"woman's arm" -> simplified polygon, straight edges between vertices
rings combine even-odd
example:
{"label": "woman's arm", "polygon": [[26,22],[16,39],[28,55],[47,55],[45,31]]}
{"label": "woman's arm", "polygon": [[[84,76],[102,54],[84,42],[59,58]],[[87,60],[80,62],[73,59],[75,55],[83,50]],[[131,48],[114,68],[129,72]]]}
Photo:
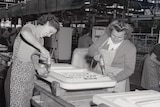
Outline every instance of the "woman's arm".
{"label": "woman's arm", "polygon": [[8,30],[5,30],[3,34],[2,35],[3,38],[9,38],[10,32],[9,34]]}
{"label": "woman's arm", "polygon": [[101,36],[94,44],[93,44],[89,47],[88,52],[91,57],[93,57],[99,54],[99,48],[108,38],[108,36],[106,35]]}
{"label": "woman's arm", "polygon": [[30,44],[37,48],[42,54],[42,56],[46,58],[50,58],[50,54],[48,50],[45,48],[43,46],[37,39],[33,34],[30,28],[24,28],[26,29],[22,29],[21,34],[24,39]]}
{"label": "woman's arm", "polygon": [[152,53],[151,53],[150,57],[153,62],[159,65],[160,65],[160,63],[157,59],[157,58],[156,54]]}
{"label": "woman's arm", "polygon": [[44,77],[48,76],[46,74],[50,73],[47,71],[47,68],[40,66],[39,60],[40,58],[40,53],[38,52],[36,52],[32,54],[31,57],[32,62],[34,67],[38,74],[39,75],[43,77]]}
{"label": "woman's arm", "polygon": [[32,62],[35,69],[35,70],[39,69],[40,66],[39,65],[40,53],[38,52],[36,52],[32,54],[31,57]]}
{"label": "woman's arm", "polygon": [[128,78],[134,73],[136,60],[136,48],[132,45],[132,46],[127,47],[129,48],[125,48],[126,50],[125,49],[124,63],[124,69],[123,67],[124,70],[119,73],[115,76],[116,81],[121,81],[127,78]]}

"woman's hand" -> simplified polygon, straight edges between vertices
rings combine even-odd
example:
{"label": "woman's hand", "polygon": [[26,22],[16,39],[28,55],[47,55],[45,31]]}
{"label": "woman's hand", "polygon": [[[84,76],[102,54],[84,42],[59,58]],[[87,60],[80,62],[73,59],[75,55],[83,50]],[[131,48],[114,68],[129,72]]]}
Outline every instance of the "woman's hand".
{"label": "woman's hand", "polygon": [[48,71],[45,67],[39,67],[37,70],[38,75],[45,78],[47,77],[49,72]]}
{"label": "woman's hand", "polygon": [[101,60],[100,59],[100,54],[96,55],[95,54],[94,59],[97,61]]}
{"label": "woman's hand", "polygon": [[94,55],[94,59],[97,61],[101,60],[100,59],[100,56],[102,56],[101,51],[101,49],[98,49],[97,53]]}
{"label": "woman's hand", "polygon": [[106,75],[112,79],[113,80],[115,80],[115,76],[112,72],[108,72],[104,75]]}
{"label": "woman's hand", "polygon": [[43,48],[39,51],[41,52],[41,56],[44,58],[49,60],[50,58],[51,60],[50,52],[45,48]]}

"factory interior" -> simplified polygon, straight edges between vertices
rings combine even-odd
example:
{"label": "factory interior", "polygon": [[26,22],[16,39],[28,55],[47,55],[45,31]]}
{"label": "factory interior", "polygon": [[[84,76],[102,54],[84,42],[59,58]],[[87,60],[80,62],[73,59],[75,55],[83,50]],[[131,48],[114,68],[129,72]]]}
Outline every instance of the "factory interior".
{"label": "factory interior", "polygon": [[[160,50],[158,48],[160,41],[160,0],[0,0],[0,107],[160,107]],[[48,64],[41,63],[48,71],[47,77],[45,77],[36,72],[33,83],[34,85],[33,94],[29,101],[29,106],[23,105],[17,105],[20,103],[26,103],[24,97],[27,93],[25,93],[23,97],[19,99],[19,97],[12,98],[12,88],[10,84],[10,88],[6,89],[5,86],[9,73],[9,69],[11,68],[11,77],[14,76],[12,72],[20,67],[13,69],[15,61],[13,60],[16,48],[14,42],[20,36],[22,41],[25,41],[23,35],[24,26],[28,24],[38,26],[38,18],[44,15],[50,15],[50,14],[54,15],[58,20],[58,24],[59,28],[54,27],[57,33],[53,33],[52,36],[44,37],[44,47],[50,55],[50,63]],[[119,52],[125,53],[118,57],[114,56],[110,68],[104,65],[112,58],[108,55],[109,59],[105,62],[105,57],[102,64],[100,58],[106,56],[100,55],[99,59],[96,59],[94,55],[89,56],[93,45],[99,52],[99,46],[102,48],[97,42],[103,36],[109,36],[110,32],[105,35],[111,25],[119,22],[123,22],[133,28],[133,31],[126,40],[125,36],[115,52]],[[125,81],[125,85],[119,86],[125,88],[128,83],[131,90],[119,92],[114,89],[120,81],[118,80],[120,75],[126,75],[129,77],[124,77],[121,82]],[[98,74],[91,71],[99,64],[102,73]],[[129,45],[124,46],[126,49],[119,51],[118,48],[120,48],[124,41],[129,41]],[[116,77],[112,78],[109,74],[105,74],[103,70],[110,72],[117,70],[118,74],[111,73]],[[129,69],[129,64],[133,65],[133,72],[129,74],[125,69]],[[27,41],[24,43],[29,44],[40,53],[41,50],[31,43]],[[79,74],[74,74],[75,78],[68,77],[67,71],[73,75],[73,72],[79,72]],[[77,79],[81,72],[83,72],[83,81]],[[123,63],[122,67],[119,68],[121,61],[115,62],[114,58],[120,59]],[[148,56],[151,60],[153,55],[157,62],[152,61],[147,61]],[[111,42],[112,40],[112,33],[116,29],[114,25],[111,31]],[[152,85],[147,87],[142,86],[143,81],[147,84]],[[117,31],[117,34],[127,30],[122,28],[122,31]],[[11,35],[7,37],[6,31],[8,30]],[[21,53],[27,54],[27,48]],[[17,77],[10,79],[11,83]],[[18,89],[23,89],[18,86],[13,86]],[[152,70],[157,74],[150,73]],[[146,75],[145,80],[141,78]],[[135,52],[131,50],[135,48]],[[126,60],[129,56],[131,58]],[[19,64],[14,66],[20,66]],[[103,65],[106,67],[103,69]],[[119,72],[125,72],[123,74]],[[154,82],[150,83],[150,80]],[[16,95],[20,91],[17,91]],[[9,103],[7,100],[8,97]],[[84,37],[82,41],[82,37]],[[23,62],[21,62],[22,66]],[[154,86],[153,84],[158,86]]]}

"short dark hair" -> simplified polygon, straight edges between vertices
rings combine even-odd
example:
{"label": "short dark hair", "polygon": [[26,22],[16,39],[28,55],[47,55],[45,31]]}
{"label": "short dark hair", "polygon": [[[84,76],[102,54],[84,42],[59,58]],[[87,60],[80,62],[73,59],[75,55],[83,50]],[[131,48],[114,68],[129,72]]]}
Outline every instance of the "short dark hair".
{"label": "short dark hair", "polygon": [[46,15],[42,15],[42,16],[38,18],[37,23],[37,24],[42,25],[47,24],[45,23],[49,22],[49,24],[57,29],[57,33],[59,31],[60,27],[60,25],[58,19],[55,15],[51,14],[44,14]]}

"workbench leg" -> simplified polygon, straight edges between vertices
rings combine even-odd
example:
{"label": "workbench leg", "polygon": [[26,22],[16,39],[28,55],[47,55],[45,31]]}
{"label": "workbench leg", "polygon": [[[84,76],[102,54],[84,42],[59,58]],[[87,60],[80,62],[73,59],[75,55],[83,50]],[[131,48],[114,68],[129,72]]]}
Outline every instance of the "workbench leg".
{"label": "workbench leg", "polygon": [[54,80],[51,84],[51,91],[54,96],[58,96],[63,95],[66,91],[60,87],[60,83],[59,83],[55,81]]}

